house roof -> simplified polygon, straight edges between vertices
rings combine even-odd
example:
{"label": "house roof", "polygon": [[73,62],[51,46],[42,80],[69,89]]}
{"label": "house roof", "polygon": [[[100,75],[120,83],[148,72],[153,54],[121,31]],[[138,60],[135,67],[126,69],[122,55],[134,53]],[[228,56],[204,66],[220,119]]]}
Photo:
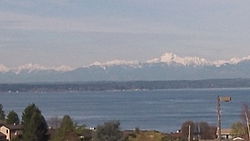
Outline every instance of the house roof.
{"label": "house roof", "polygon": [[244,139],[240,137],[237,137],[232,140],[234,141],[244,141]]}
{"label": "house roof", "polygon": [[[221,129],[221,135],[231,135],[232,129],[228,128],[223,128],[225,129]],[[218,136],[218,129],[216,133]]]}
{"label": "house roof", "polygon": [[170,133],[169,135],[173,137],[183,137],[183,134],[181,133]]}
{"label": "house roof", "polygon": [[22,130],[23,129],[23,125],[19,124],[20,125],[3,125],[6,127],[10,129],[11,130]]}
{"label": "house roof", "polygon": [[19,124],[20,125],[7,125],[7,127],[8,127],[12,130],[19,130],[23,129],[23,125]]}
{"label": "house roof", "polygon": [[5,122],[1,120],[0,121],[0,126],[5,124]]}

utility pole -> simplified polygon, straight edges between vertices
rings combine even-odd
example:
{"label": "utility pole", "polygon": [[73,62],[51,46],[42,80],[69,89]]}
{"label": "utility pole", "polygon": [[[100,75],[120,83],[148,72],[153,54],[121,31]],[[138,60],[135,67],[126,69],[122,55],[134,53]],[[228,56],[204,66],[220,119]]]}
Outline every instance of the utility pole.
{"label": "utility pole", "polygon": [[221,141],[221,113],[220,102],[220,98],[218,95],[217,100],[217,129],[218,137],[218,141]]}
{"label": "utility pole", "polygon": [[218,137],[218,141],[221,141],[221,104],[220,103],[221,101],[226,102],[230,102],[231,101],[231,97],[225,96],[220,96],[222,97],[218,96],[217,97],[217,129]]}
{"label": "utility pole", "polygon": [[250,130],[249,123],[248,114],[249,113],[245,112],[246,122],[247,122],[248,136],[248,141],[250,140]]}

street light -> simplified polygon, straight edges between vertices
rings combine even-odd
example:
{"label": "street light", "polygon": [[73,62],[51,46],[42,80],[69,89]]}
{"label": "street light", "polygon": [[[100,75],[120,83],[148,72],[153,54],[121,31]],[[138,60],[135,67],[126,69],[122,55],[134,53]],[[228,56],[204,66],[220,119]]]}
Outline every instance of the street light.
{"label": "street light", "polygon": [[227,96],[217,96],[217,114],[218,118],[217,125],[218,136],[218,140],[221,141],[221,109],[220,104],[221,100],[223,102],[229,102],[233,99],[231,97]]}

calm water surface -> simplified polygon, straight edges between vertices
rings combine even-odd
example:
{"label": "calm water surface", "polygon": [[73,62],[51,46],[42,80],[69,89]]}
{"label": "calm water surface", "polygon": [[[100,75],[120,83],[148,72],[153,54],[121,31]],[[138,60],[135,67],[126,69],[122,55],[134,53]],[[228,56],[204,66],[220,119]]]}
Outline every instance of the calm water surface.
{"label": "calm water surface", "polygon": [[76,122],[85,124],[88,126],[93,127],[106,121],[115,120],[119,120],[123,129],[131,129],[137,127],[144,129],[152,129],[169,132],[179,129],[182,123],[187,120],[200,121],[205,121],[216,126],[216,99],[217,95],[224,96],[231,96],[233,100],[229,103],[222,103],[222,124],[224,128],[229,127],[234,122],[240,120],[240,115],[242,104],[250,104],[250,89],[207,89],[199,90],[165,90],[143,91],[127,91],[123,92],[119,91],[91,92],[76,92],[72,93],[68,92],[52,93],[17,93],[19,94],[0,93],[0,103],[3,105],[6,112],[13,110],[21,114],[23,110],[28,104],[35,103],[39,107],[46,118],[56,117],[56,116],[60,117],[68,113]]}

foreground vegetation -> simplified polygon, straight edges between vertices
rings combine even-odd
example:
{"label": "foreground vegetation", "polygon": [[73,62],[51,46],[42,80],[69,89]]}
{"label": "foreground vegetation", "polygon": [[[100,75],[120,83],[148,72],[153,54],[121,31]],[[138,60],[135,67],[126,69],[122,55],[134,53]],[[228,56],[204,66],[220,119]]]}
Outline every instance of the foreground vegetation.
{"label": "foreground vegetation", "polygon": [[[46,121],[39,108],[34,104],[29,105],[23,110],[21,121],[18,116],[14,111],[10,111],[6,116],[2,106],[0,103],[0,120],[8,124],[16,125],[21,124],[23,128],[22,136],[18,136],[11,141],[187,141],[189,136],[192,141],[202,139],[204,140],[209,139],[216,139],[216,127],[212,126],[205,122],[199,122],[187,121],[182,124],[180,132],[172,133],[163,133],[156,131],[150,131],[140,130],[138,127],[134,130],[128,130],[122,131],[120,128],[120,121],[110,121],[98,126],[94,129],[89,129],[84,125],[80,125],[74,122],[69,115],[66,115],[62,118],[57,118],[57,117],[49,119]],[[242,111],[242,121],[237,122],[232,125],[232,132],[231,134],[235,137],[240,137],[248,139],[248,135],[246,123],[246,117],[248,118],[249,113],[250,113],[248,108],[245,104]]]}
{"label": "foreground vegetation", "polygon": [[80,125],[74,122],[69,115],[66,115],[62,118],[51,118],[46,121],[44,117],[38,107],[34,104],[28,105],[24,110],[22,116],[21,123],[18,116],[14,111],[10,111],[6,117],[2,106],[0,103],[0,120],[3,121],[7,124],[12,124],[16,125],[19,124],[23,125],[23,131],[22,135],[12,139],[12,141],[176,141],[183,141],[187,139],[186,132],[188,130],[184,130],[187,124],[192,124],[192,129],[195,124],[198,124],[191,121],[187,122],[183,124],[183,136],[179,136],[175,137],[170,134],[166,134],[155,131],[141,131],[138,127],[134,130],[129,130],[123,131],[120,129],[120,125],[119,121],[114,121],[106,122],[102,125],[98,125],[95,130],[90,130],[84,125]]}

